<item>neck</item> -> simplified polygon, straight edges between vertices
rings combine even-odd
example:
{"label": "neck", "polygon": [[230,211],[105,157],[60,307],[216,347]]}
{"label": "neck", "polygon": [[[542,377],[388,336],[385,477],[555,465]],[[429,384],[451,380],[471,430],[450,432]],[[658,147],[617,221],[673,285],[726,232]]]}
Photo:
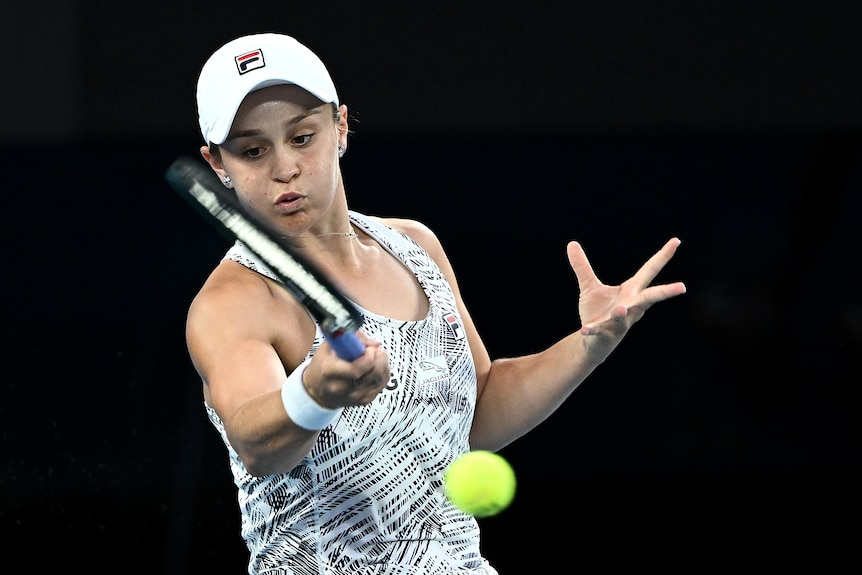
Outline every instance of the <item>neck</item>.
{"label": "neck", "polygon": [[321,234],[316,234],[312,236],[314,237],[340,236],[351,238],[357,238],[358,236],[352,224],[350,226],[350,231],[346,232],[333,232]]}
{"label": "neck", "polygon": [[313,238],[334,237],[342,237],[350,239],[358,238],[358,234],[352,224],[350,224],[350,231],[340,232],[331,232],[319,234],[311,234],[288,237],[289,240],[300,240]]}

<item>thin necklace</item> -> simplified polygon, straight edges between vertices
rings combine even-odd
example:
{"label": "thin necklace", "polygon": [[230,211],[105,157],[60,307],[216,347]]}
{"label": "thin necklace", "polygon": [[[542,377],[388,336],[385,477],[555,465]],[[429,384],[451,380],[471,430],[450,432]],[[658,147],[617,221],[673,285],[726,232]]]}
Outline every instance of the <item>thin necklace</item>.
{"label": "thin necklace", "polygon": [[334,232],[330,233],[318,234],[314,235],[314,237],[337,236],[342,236],[350,238],[356,238],[359,237],[351,223],[351,232]]}

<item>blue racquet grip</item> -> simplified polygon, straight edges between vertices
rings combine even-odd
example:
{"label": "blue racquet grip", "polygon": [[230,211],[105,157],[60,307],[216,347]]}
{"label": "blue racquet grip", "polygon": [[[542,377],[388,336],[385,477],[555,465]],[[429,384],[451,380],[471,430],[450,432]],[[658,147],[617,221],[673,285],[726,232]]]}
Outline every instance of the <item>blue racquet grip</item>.
{"label": "blue racquet grip", "polygon": [[361,356],[364,352],[365,346],[353,332],[343,332],[337,335],[328,332],[324,332],[329,344],[340,358],[351,361]]}

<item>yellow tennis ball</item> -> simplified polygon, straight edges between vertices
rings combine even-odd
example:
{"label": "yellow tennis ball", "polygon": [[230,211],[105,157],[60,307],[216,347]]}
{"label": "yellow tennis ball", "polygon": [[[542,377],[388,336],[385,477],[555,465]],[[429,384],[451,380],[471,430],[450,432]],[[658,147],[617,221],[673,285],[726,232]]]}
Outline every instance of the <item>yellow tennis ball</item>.
{"label": "yellow tennis ball", "polygon": [[516,478],[513,468],[503,457],[493,452],[478,450],[465,453],[451,463],[444,473],[444,491],[450,502],[462,511],[477,517],[486,517],[495,515],[509,506],[514,498],[516,487]]}

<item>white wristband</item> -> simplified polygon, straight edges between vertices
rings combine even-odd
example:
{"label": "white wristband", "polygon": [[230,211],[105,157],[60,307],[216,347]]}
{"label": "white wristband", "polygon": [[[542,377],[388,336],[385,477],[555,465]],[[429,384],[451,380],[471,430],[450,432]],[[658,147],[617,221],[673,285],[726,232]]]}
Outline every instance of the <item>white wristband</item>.
{"label": "white wristband", "polygon": [[288,376],[281,390],[282,402],[289,417],[297,425],[308,430],[318,430],[322,429],[334,421],[342,413],[342,408],[330,409],[322,407],[308,394],[302,381],[303,374],[310,361],[310,357],[302,363]]}

